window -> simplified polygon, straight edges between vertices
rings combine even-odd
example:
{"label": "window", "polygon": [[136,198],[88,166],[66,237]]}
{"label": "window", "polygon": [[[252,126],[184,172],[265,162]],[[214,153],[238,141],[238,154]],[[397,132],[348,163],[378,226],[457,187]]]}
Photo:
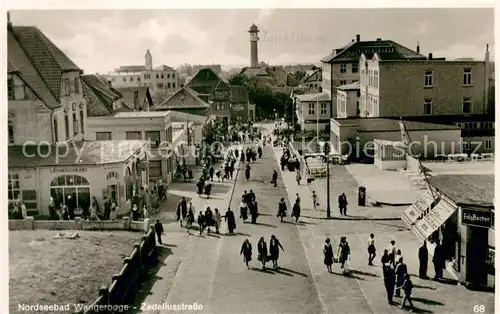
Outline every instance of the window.
{"label": "window", "polygon": [[158,147],[160,143],[160,131],[147,131],[145,132],[146,140],[149,140],[151,143],[151,148],[158,148]]}
{"label": "window", "polygon": [[378,88],[378,71],[374,71],[374,87],[377,88]]}
{"label": "window", "polygon": [[69,118],[67,114],[66,113],[64,117],[65,123],[65,129],[66,139],[69,139],[70,135],[69,128]]}
{"label": "window", "polygon": [[9,144],[14,144],[14,128],[13,123],[12,121],[8,121],[8,136]]}
{"label": "window", "polygon": [[323,115],[327,115],[327,103],[321,103],[320,106],[320,114]]}
{"label": "window", "polygon": [[340,80],[340,85],[346,85],[347,83],[347,81],[345,80]]}
{"label": "window", "polygon": [[80,215],[83,208],[89,208],[91,203],[90,198],[90,185],[86,178],[76,175],[63,175],[53,179],[50,185],[50,195],[57,205],[65,205],[75,209],[75,214]]}
{"label": "window", "polygon": [[75,94],[79,94],[79,78],[74,78],[74,92]]}
{"label": "window", "polygon": [[463,84],[464,86],[468,86],[472,85],[472,71],[469,67],[469,69],[464,69],[463,72]]}
{"label": "window", "polygon": [[14,87],[13,80],[14,79],[10,78],[8,80],[8,99],[10,100],[14,100],[15,98]]}
{"label": "window", "polygon": [[464,97],[462,101],[462,106],[464,115],[465,114],[470,114],[472,111],[472,105],[471,98],[469,97]]}
{"label": "window", "polygon": [[86,133],[85,132],[84,123],[85,123],[84,118],[85,118],[84,116],[84,112],[82,108],[80,111],[80,129],[82,134]]}
{"label": "window", "polygon": [[144,74],[144,78],[145,80],[149,80],[150,78],[150,74]]}
{"label": "window", "polygon": [[123,77],[123,82],[126,82],[126,77]]}
{"label": "window", "polygon": [[171,84],[169,81],[167,84],[167,88],[171,88]]}
{"label": "window", "polygon": [[167,73],[167,79],[170,79],[170,73]]}
{"label": "window", "polygon": [[137,79],[138,82],[142,81],[141,80],[140,76],[138,76]]}
{"label": "window", "polygon": [[111,140],[112,138],[112,132],[96,132],[96,141],[104,141]]}
{"label": "window", "polygon": [[309,115],[314,115],[315,113],[315,103],[309,103],[308,107],[309,111]]}
{"label": "window", "polygon": [[164,84],[162,83],[158,83],[157,86],[157,88],[164,88]]}
{"label": "window", "polygon": [[432,113],[432,99],[425,99],[424,102],[424,114],[427,115],[431,115]]}
{"label": "window", "polygon": [[37,199],[37,191],[35,190],[22,190],[21,192],[21,196],[22,200],[26,207],[28,215],[29,214],[38,214],[37,206],[38,208]]}
{"label": "window", "polygon": [[463,141],[462,146],[463,151],[467,151],[470,150],[471,146],[471,143],[469,142],[464,142]]}
{"label": "window", "polygon": [[162,176],[162,172],[161,161],[149,161],[149,174],[150,178],[161,178]]}
{"label": "window", "polygon": [[347,71],[347,65],[345,64],[340,64],[340,73],[346,73]]}
{"label": "window", "polygon": [[9,173],[8,176],[8,200],[11,201],[15,201],[20,200],[20,185],[19,174]]}
{"label": "window", "polygon": [[485,147],[487,150],[491,150],[492,148],[492,140],[488,139],[489,140],[485,140]]}
{"label": "window", "polygon": [[159,74],[156,74],[156,79],[159,79]]}
{"label": "window", "polygon": [[172,88],[176,89],[174,88],[176,88],[176,84],[174,83],[172,83]]}
{"label": "window", "polygon": [[142,132],[140,131],[127,131],[126,134],[126,140],[142,140]]}
{"label": "window", "polygon": [[172,79],[176,78],[175,77],[175,74],[173,72],[172,74]]}
{"label": "window", "polygon": [[57,119],[55,119],[53,120],[54,130],[54,137],[56,142],[60,141],[59,140],[58,126],[58,122]]}
{"label": "window", "polygon": [[359,63],[353,63],[352,66],[352,73],[358,73],[359,69]]}
{"label": "window", "polygon": [[70,81],[67,77],[64,81],[64,88],[65,96],[69,96],[70,94]]}
{"label": "window", "polygon": [[161,79],[164,79],[164,74],[162,74],[160,75]]}
{"label": "window", "polygon": [[72,116],[73,120],[73,134],[76,135],[78,134],[78,122],[76,112],[73,112]]}
{"label": "window", "polygon": [[432,87],[433,85],[433,71],[425,71],[424,76],[424,87]]}

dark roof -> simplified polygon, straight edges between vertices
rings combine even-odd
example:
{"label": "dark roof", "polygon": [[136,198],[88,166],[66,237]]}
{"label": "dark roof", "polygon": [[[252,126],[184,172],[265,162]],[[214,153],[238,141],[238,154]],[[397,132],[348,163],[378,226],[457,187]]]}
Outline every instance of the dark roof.
{"label": "dark roof", "polygon": [[370,48],[376,51],[383,48],[392,48],[394,52],[377,52],[383,60],[398,60],[411,59],[426,60],[426,57],[414,51],[391,40],[379,40],[375,41],[368,41],[352,42],[347,45],[342,51],[336,50],[326,57],[322,59],[322,62],[334,63],[335,62],[357,62],[363,52],[370,59],[374,52],[369,52]]}
{"label": "dark roof", "polygon": [[281,66],[270,66],[266,68],[266,70],[270,75],[275,77],[278,82],[283,83],[286,85],[287,81],[288,74],[286,70]]}
{"label": "dark roof", "polygon": [[[375,118],[336,118],[335,121],[344,126],[351,125],[358,126],[358,132],[387,132],[400,131],[399,119]],[[461,130],[457,125],[451,125],[428,123],[415,121],[411,121],[403,120],[404,124],[407,131],[446,130]]]}
{"label": "dark roof", "polygon": [[171,67],[166,65],[162,65],[157,67],[153,70],[168,71],[174,71],[176,70]]}
{"label": "dark roof", "polygon": [[255,32],[253,31],[258,31],[258,27],[254,24],[253,23],[250,27],[249,31]]}
{"label": "dark roof", "polygon": [[29,167],[75,165],[91,165],[113,163],[125,161],[144,145],[146,145],[146,141],[138,140],[129,140],[125,141],[115,140],[109,141],[88,141],[78,144],[79,148],[72,148],[68,150],[66,155],[61,154],[57,155],[58,151],[58,147],[25,146],[26,151],[23,154],[23,146],[8,146],[8,164],[9,168],[22,168]]}
{"label": "dark roof", "polygon": [[[81,72],[81,69],[76,65],[53,43],[36,27],[22,26],[13,26],[12,32],[22,49],[49,89],[52,94],[56,99],[60,99],[61,93],[61,85],[62,73],[68,71],[77,71]],[[14,65],[18,66],[15,62]]]}
{"label": "dark roof", "polygon": [[203,68],[198,71],[191,79],[186,85],[186,86],[191,88],[195,91],[200,94],[210,94],[223,79],[218,75],[210,68]]}
{"label": "dark roof", "polygon": [[437,175],[429,177],[429,183],[444,194],[458,205],[473,205],[494,208],[494,175]]}
{"label": "dark roof", "polygon": [[[140,86],[142,87],[127,87],[115,88],[115,91],[116,90],[123,95],[123,103],[128,107],[132,109],[139,109],[135,106],[140,106],[143,99],[147,98],[148,101],[150,106],[152,106],[152,102],[151,95],[149,91],[149,88],[144,86]],[[138,91],[138,99],[137,99],[139,103],[134,103],[134,99],[135,91]]]}
{"label": "dark roof", "polygon": [[245,86],[239,85],[233,85],[235,86],[231,86],[230,93],[230,102],[239,103],[248,102],[249,98],[248,92]]}
{"label": "dark roof", "polygon": [[[18,27],[8,28],[7,40],[8,58],[9,70],[14,70],[38,97],[48,108],[56,108],[60,107],[59,94],[56,95],[49,87],[44,78],[30,58],[29,57],[35,55],[32,52],[29,56],[26,52],[28,48],[29,50],[32,46],[26,45],[26,38],[22,37],[22,38],[15,35],[14,29],[18,30]],[[47,64],[45,68],[55,68],[54,72],[58,72],[57,66]],[[20,44],[24,42],[24,47]],[[58,80],[60,81],[60,76]]]}
{"label": "dark roof", "polygon": [[[200,98],[194,90],[188,87],[183,87],[177,91],[156,107],[155,110],[165,110],[186,109],[208,108],[211,106]],[[197,105],[194,106],[189,103],[185,103],[180,105],[173,102],[175,95],[182,93],[186,95],[190,95],[192,97],[197,101]]]}
{"label": "dark roof", "polygon": [[318,69],[314,70],[308,70],[302,81],[303,83],[311,81],[314,82],[320,81],[322,80],[321,71]]}
{"label": "dark roof", "polygon": [[111,114],[113,111],[113,103],[117,100],[123,97],[123,95],[111,87],[97,76],[95,75],[83,75],[82,77],[84,94],[87,98],[87,116],[103,116]]}
{"label": "dark roof", "polygon": [[116,68],[116,72],[138,72],[147,70],[145,65],[131,65],[129,66],[120,66],[117,70]]}
{"label": "dark roof", "polygon": [[248,77],[262,76],[269,77],[270,74],[267,72],[265,67],[246,67],[241,70],[240,74],[242,74]]}

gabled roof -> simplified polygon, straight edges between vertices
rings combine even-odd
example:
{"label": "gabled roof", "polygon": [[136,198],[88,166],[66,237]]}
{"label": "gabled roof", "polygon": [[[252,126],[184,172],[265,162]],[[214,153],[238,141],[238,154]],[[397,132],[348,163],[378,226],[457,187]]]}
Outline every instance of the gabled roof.
{"label": "gabled roof", "polygon": [[154,69],[154,70],[165,71],[175,71],[175,69],[169,66],[165,65],[161,65],[155,68]]}
{"label": "gabled roof", "polygon": [[[148,87],[142,86],[140,87],[127,87],[115,88],[115,91],[116,90],[123,95],[123,103],[128,107],[132,109],[139,109],[135,107],[137,106],[141,106],[142,104],[142,100],[146,98],[150,106],[152,106],[152,101],[150,92]],[[135,92],[137,91],[138,93],[138,102],[136,105],[134,102]]]}
{"label": "gabled roof", "polygon": [[[7,40],[8,60],[8,70],[16,72],[20,77],[46,106],[53,109],[60,107],[60,94],[50,89],[47,81],[57,81],[60,83],[61,68],[53,61],[43,65],[43,71],[39,71],[36,65],[40,65],[40,62],[33,63],[31,59],[37,55],[36,50],[25,36],[15,36],[15,29],[24,35],[28,32],[22,28],[21,30],[17,27],[8,28]],[[37,38],[31,40],[39,43],[42,48],[44,44],[38,35]],[[31,33],[38,33],[38,29],[32,28]],[[44,60],[51,59],[50,55],[41,58]],[[46,74],[52,70],[52,74]],[[60,78],[56,78],[58,72]],[[25,52],[30,51],[29,55]],[[57,91],[60,91],[58,86]]]}
{"label": "gabled roof", "polygon": [[[117,100],[123,97],[123,95],[114,89],[110,87],[107,83],[103,82],[98,76],[94,75],[83,75],[82,78],[84,96],[87,98],[87,116],[105,116],[110,114],[114,111],[113,107],[113,103]],[[129,108],[124,108],[129,110]]]}
{"label": "gabled roof", "polygon": [[432,185],[458,205],[472,205],[488,207],[494,208],[494,190],[495,182],[494,175],[468,175],[463,174],[459,175],[441,175],[431,176],[428,178],[431,185]]}
{"label": "gabled roof", "polygon": [[426,57],[414,51],[391,40],[378,40],[374,41],[367,41],[351,42],[341,51],[337,49],[321,61],[331,63],[336,62],[354,62],[358,61],[362,53],[366,55],[372,53],[378,52],[376,53],[386,54],[386,58],[390,58],[392,60],[397,60],[412,59],[425,60]]}
{"label": "gabled roof", "polygon": [[321,72],[318,68],[317,70],[311,70],[307,71],[305,76],[304,77],[303,81],[304,83],[311,82],[316,82],[321,81],[322,78],[320,74],[321,74]]}
{"label": "gabled roof", "polygon": [[241,70],[240,74],[242,74],[248,77],[263,76],[269,77],[270,75],[266,69],[266,67],[246,67]]}
{"label": "gabled roof", "polygon": [[316,93],[297,95],[295,96],[299,101],[304,102],[308,102],[325,101],[329,101],[330,99],[330,95],[329,97],[328,93],[322,92],[320,93]]}
{"label": "gabled roof", "polygon": [[358,81],[350,84],[348,84],[342,85],[337,87],[337,89],[344,90],[359,90],[360,88],[360,82]]}
{"label": "gabled roof", "polygon": [[281,66],[270,66],[266,68],[266,70],[269,74],[273,76],[278,80],[282,82],[287,82],[287,76],[288,74],[286,70]]}
{"label": "gabled roof", "polygon": [[230,102],[239,103],[248,102],[249,98],[248,92],[245,86],[239,85],[232,85],[230,91]]}
{"label": "gabled roof", "polygon": [[114,71],[119,72],[137,72],[146,71],[146,66],[144,65],[131,65],[129,66],[121,66],[117,69]]}
{"label": "gabled roof", "polygon": [[63,72],[72,71],[77,71],[81,72],[81,69],[76,65],[54,44],[36,27],[24,26],[12,26],[12,33],[24,52],[47,86],[52,94],[56,99],[60,99],[61,93],[61,81]]}
{"label": "gabled roof", "polygon": [[[177,91],[168,98],[163,102],[157,106],[156,106],[155,110],[167,110],[184,109],[188,108],[191,109],[204,108],[208,108],[211,106],[201,99],[194,90],[188,87],[183,87]],[[188,95],[194,98],[197,102],[196,106],[191,105],[191,103],[184,103],[180,105],[178,103],[174,103],[173,101],[177,95],[182,94]]]}
{"label": "gabled roof", "polygon": [[218,75],[212,69],[208,68],[203,68],[198,71],[190,80],[185,86],[192,88],[195,91],[200,94],[210,94],[215,88],[223,79]]}

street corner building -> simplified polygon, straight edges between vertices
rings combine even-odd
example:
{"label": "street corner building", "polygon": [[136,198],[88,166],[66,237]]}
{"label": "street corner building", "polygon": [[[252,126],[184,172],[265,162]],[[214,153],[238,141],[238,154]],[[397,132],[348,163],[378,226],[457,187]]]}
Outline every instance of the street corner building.
{"label": "street corner building", "polygon": [[444,174],[429,177],[430,188],[423,193],[402,215],[402,219],[421,240],[428,240],[431,245],[439,241],[442,245],[444,255],[448,263],[447,269],[462,283],[486,287],[495,288],[495,241],[494,218],[494,175],[476,175]]}
{"label": "street corner building", "polygon": [[107,196],[115,198],[119,204],[121,212],[125,210],[125,201],[133,186],[148,180],[147,153],[147,142],[142,140],[130,141],[113,140],[97,141],[86,141],[88,104],[90,98],[84,95],[83,71],[76,65],[37,28],[29,26],[13,26],[9,20],[7,35],[8,65],[7,69],[8,111],[8,171],[8,197],[9,205],[17,201],[24,201],[29,216],[47,215],[50,197],[64,205],[69,200],[76,203],[75,208],[89,208],[92,196],[101,202]]}

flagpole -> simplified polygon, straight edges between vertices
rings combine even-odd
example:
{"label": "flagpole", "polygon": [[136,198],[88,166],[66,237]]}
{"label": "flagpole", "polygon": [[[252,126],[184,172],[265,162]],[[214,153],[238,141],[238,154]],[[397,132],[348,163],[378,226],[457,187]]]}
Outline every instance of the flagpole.
{"label": "flagpole", "polygon": [[[402,117],[400,117],[400,125],[402,134],[403,144],[404,144],[409,147],[409,152],[412,157],[415,155],[412,148],[413,148],[411,144],[412,143],[411,138],[408,131],[407,130],[403,121]],[[424,175],[424,179],[429,189],[434,200],[438,199],[437,198],[434,194],[433,190],[428,179],[427,173],[422,165],[422,164],[419,158],[418,158],[413,157],[418,161],[419,168],[423,174]]]}

